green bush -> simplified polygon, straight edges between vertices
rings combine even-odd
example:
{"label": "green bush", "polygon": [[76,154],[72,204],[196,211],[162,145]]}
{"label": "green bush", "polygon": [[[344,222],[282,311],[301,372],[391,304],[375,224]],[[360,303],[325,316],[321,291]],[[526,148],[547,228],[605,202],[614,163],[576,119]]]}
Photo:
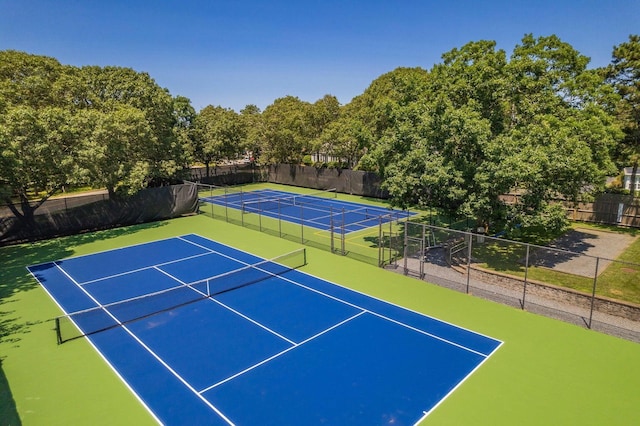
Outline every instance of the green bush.
{"label": "green bush", "polygon": [[303,158],[302,163],[307,166],[309,166],[313,165],[313,163],[311,155],[305,155]]}

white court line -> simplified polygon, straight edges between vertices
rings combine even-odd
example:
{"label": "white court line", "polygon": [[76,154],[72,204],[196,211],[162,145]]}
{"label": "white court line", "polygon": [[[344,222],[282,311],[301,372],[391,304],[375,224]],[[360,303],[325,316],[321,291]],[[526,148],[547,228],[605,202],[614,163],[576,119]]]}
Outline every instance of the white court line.
{"label": "white court line", "polygon": [[364,314],[365,310],[358,313],[310,337],[301,342],[274,355],[225,379],[222,380],[208,387],[201,390],[200,394],[204,393],[216,387],[250,371],[292,350],[346,323]]}
{"label": "white court line", "polygon": [[[357,309],[368,312],[374,315],[425,335],[457,347],[464,350],[486,357],[490,355],[484,354],[473,349],[462,345],[439,336],[390,318],[378,313],[374,312],[355,304],[346,301],[295,281],[280,275],[274,275],[276,277],[305,289],[309,290]],[[191,243],[199,247],[211,250],[213,252],[230,259],[233,259],[246,265],[250,265],[250,264],[217,251],[206,247],[192,241]],[[449,324],[460,329],[463,329],[452,324]],[[437,321],[444,322],[434,318],[431,318]],[[467,330],[475,334],[479,334],[469,330]],[[269,271],[262,271],[269,273]],[[261,270],[261,268],[255,268]],[[189,240],[184,241],[190,242]]]}
{"label": "white court line", "polygon": [[[342,214],[341,206],[344,210],[345,215],[350,213],[363,214],[361,211],[367,209],[381,214],[378,216],[388,216],[398,212],[399,219],[402,213],[405,213],[407,218],[416,214],[409,211],[383,209],[385,208],[341,200],[321,199],[330,204],[336,204],[336,209],[332,214],[331,210],[321,206],[314,206],[311,204],[304,204],[301,206],[297,204],[291,205],[287,204],[282,207],[300,207],[304,210],[310,210],[329,214],[309,219],[304,219],[302,223],[323,231],[330,231],[330,225],[322,223],[319,220]],[[275,199],[261,198],[238,202],[225,200],[223,204],[214,199],[221,196],[207,197],[203,198],[220,206],[226,206],[240,211],[245,203],[257,203],[260,201],[278,201]],[[283,219],[291,223],[300,225],[301,217],[281,213],[277,210],[262,210],[264,211],[248,212],[254,214],[259,214],[274,219]],[[354,229],[344,232],[345,235],[367,229],[376,225],[362,225],[361,222],[369,220],[374,220],[377,218],[374,217],[356,222],[352,222],[344,224],[345,230],[351,227],[357,227],[360,229]],[[283,192],[279,191],[259,190],[263,192],[269,192],[279,195],[289,195],[294,193]],[[304,197],[305,193],[296,195],[291,195],[291,198],[300,196]],[[356,208],[350,207],[345,208],[344,204],[356,206]],[[342,228],[342,226],[338,226],[335,228]],[[252,192],[246,192],[247,195]],[[385,223],[390,222],[387,219]]]}
{"label": "white court line", "polygon": [[488,360],[490,356],[502,346],[503,342],[499,342],[501,343],[484,359],[473,369],[463,378],[445,395],[428,411],[424,411],[422,417],[415,423],[416,425],[423,421],[427,417],[440,405],[472,375],[476,371]]}
{"label": "white court line", "polygon": [[[157,422],[159,424],[163,424],[153,411],[128,383],[127,381],[98,348],[91,339],[86,339],[89,343],[108,366],[124,384],[149,413]],[[68,315],[68,313],[47,288],[37,277],[29,267],[27,268],[32,276],[41,286],[62,312],[66,315]],[[72,322],[79,331],[80,329],[73,319],[71,319]],[[50,264],[54,262],[46,262]]]}
{"label": "white court line", "polygon": [[[230,425],[234,424],[216,407],[205,398],[172,368],[158,355],[139,338],[125,325],[120,323],[120,321],[113,315],[109,311],[105,310],[106,313],[111,317],[135,340],[157,360],[162,365],[200,399]],[[57,262],[53,262],[56,267],[76,285],[91,299],[98,305],[101,305],[95,298],[72,278],[63,268],[59,266]]]}
{"label": "white court line", "polygon": [[107,249],[87,254],[75,256],[70,257],[62,259],[56,259],[55,261],[51,261],[43,262],[39,264],[32,265],[29,267],[36,267],[45,265],[60,261],[66,261],[88,257],[109,252],[115,252],[127,249],[151,244],[163,241],[167,241],[179,238],[174,236],[160,239],[148,242],[144,242],[130,245],[123,247],[112,249]]}
{"label": "white court line", "polygon": [[[464,349],[470,350],[476,353],[485,357],[467,376],[458,383],[454,389],[453,389],[445,396],[433,407],[428,411],[430,412],[424,411],[424,416],[419,420],[421,421],[427,416],[449,396],[456,389],[484,363],[496,350],[502,346],[503,342],[500,341],[492,337],[488,336],[482,334],[448,322],[426,315],[420,312],[417,312],[381,299],[363,293],[353,289],[349,289],[339,284],[334,283],[327,280],[319,278],[305,272],[297,271],[299,273],[304,274],[311,277],[322,280],[338,287],[346,289],[355,293],[360,294],[385,303],[389,304],[389,305],[398,307],[409,312],[412,312],[424,317],[433,319],[444,324],[448,324],[459,329],[467,331],[476,335],[484,337],[491,340],[499,343],[497,347],[487,354],[482,354],[474,351],[469,348],[457,345],[458,346]],[[300,283],[288,279],[281,276],[278,277],[294,284],[301,287],[320,294],[351,306],[364,310],[355,316],[361,315],[366,312],[376,315],[382,318],[390,320],[399,325],[402,325],[436,338],[439,337],[430,334],[423,331],[407,325],[400,322],[383,316],[374,312],[367,310],[338,298],[322,292],[313,288],[308,287]],[[169,367],[155,354],[142,342],[125,327],[122,327],[147,350],[163,365],[173,374],[180,380],[187,385],[192,392],[199,393],[195,389],[191,387],[179,376]],[[216,253],[222,256],[236,261],[243,264],[250,265],[240,260],[219,252],[208,247],[203,246],[193,241],[185,240],[186,235],[180,237],[171,237],[174,238],[180,239],[190,244],[195,245],[204,249],[210,253]],[[74,283],[86,293],[93,299],[93,297],[89,294],[62,269],[57,263],[53,262],[57,268],[61,269],[64,274]],[[217,242],[215,243],[229,248],[241,252],[245,253],[253,257],[258,257],[247,252],[225,244]],[[231,424],[231,422],[222,415],[218,410],[205,400],[203,401],[215,411],[222,416]],[[96,348],[97,352],[104,358],[111,367],[117,373],[115,369],[104,357],[100,350]],[[205,240],[213,242],[213,241],[203,237],[201,237],[196,234],[188,234],[195,236],[205,239]],[[132,390],[135,396],[140,400],[140,396],[136,392]],[[131,389],[125,380],[118,374],[126,385]],[[149,407],[148,408],[143,401],[143,405],[153,414]],[[232,379],[234,377],[229,377],[231,378],[225,379],[227,381]],[[448,342],[446,339],[439,339]],[[94,347],[95,349],[95,345],[89,340]],[[207,390],[202,390],[201,393],[205,392]],[[212,385],[217,386],[222,383]],[[267,362],[269,360],[266,360],[261,363]],[[325,332],[329,331],[329,329],[324,331]],[[147,242],[142,244],[148,244]],[[125,247],[121,249],[127,249]],[[51,298],[55,301],[55,298]],[[292,349],[291,347],[287,351]],[[45,262],[48,263],[53,263],[51,262]],[[305,343],[301,342],[300,344]]]}
{"label": "white court line", "polygon": [[181,283],[187,288],[189,288],[203,296],[208,297],[208,299],[218,304],[241,317],[251,322],[267,331],[272,334],[284,340],[293,345],[297,344],[296,343],[264,325],[253,319],[235,310],[210,296],[205,293],[198,290],[174,276],[163,270],[157,267],[157,270],[171,278]]}
{"label": "white court line", "polygon": [[77,284],[82,286],[85,285],[126,275],[131,274],[150,269],[152,269],[170,264],[177,263],[182,261],[200,257],[205,256],[211,255],[210,251],[198,254],[174,260],[148,266],[116,274],[87,281]]}

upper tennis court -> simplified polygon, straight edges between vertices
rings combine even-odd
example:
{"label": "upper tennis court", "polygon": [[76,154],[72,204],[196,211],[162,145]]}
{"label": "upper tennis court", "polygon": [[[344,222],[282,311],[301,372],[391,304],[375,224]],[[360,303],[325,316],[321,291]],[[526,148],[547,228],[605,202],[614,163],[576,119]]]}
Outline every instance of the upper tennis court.
{"label": "upper tennis court", "polygon": [[343,234],[347,234],[359,231],[386,223],[405,219],[417,213],[409,211],[387,208],[349,201],[338,200],[335,188],[310,194],[298,194],[280,190],[270,189],[261,189],[250,191],[227,191],[201,197],[202,201],[239,210],[244,214],[255,214],[283,220],[296,224],[303,224],[323,231],[336,230]]}

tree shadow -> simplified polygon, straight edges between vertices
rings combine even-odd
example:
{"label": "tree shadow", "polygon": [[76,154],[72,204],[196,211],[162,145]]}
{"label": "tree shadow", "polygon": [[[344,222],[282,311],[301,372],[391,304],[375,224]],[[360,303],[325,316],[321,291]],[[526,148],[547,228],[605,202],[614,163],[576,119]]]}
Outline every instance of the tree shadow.
{"label": "tree shadow", "polygon": [[567,262],[580,256],[595,246],[588,240],[597,240],[598,236],[590,233],[582,232],[575,230],[571,230],[550,244],[548,248],[537,248],[531,254],[531,263],[534,265],[554,269],[559,265]]}
{"label": "tree shadow", "polygon": [[2,367],[2,359],[0,359],[0,413],[2,413],[2,417],[1,421],[3,425],[14,425],[18,426],[22,425],[21,420],[18,414],[15,401],[12,394],[9,384]]}
{"label": "tree shadow", "polygon": [[0,248],[0,256],[2,263],[0,270],[0,304],[3,308],[0,312],[0,343],[5,342],[17,343],[20,339],[20,335],[29,333],[31,326],[37,323],[22,320],[19,311],[12,309],[12,304],[18,302],[15,297],[18,293],[32,290],[40,285],[27,270],[28,266],[49,262],[72,256],[76,247],[98,241],[111,239],[141,231],[166,225],[165,221],[155,222],[82,234],[71,236]]}

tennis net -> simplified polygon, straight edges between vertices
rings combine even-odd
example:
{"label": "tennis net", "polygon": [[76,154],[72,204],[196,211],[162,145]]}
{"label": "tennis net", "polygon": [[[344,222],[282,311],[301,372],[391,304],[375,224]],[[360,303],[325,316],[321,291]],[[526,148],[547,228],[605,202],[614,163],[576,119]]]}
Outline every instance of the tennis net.
{"label": "tennis net", "polygon": [[330,189],[308,194],[304,194],[287,197],[275,197],[249,201],[242,203],[242,213],[259,213],[263,211],[270,211],[277,210],[283,207],[290,206],[321,205],[326,202],[327,199],[333,199],[337,198],[337,192],[335,188]]}
{"label": "tennis net", "polygon": [[171,310],[205,299],[257,283],[300,267],[306,265],[306,250],[302,248],[275,258],[262,261],[191,283],[182,284],[155,292],[75,312],[55,318],[55,325],[58,344],[89,335],[104,331]]}

